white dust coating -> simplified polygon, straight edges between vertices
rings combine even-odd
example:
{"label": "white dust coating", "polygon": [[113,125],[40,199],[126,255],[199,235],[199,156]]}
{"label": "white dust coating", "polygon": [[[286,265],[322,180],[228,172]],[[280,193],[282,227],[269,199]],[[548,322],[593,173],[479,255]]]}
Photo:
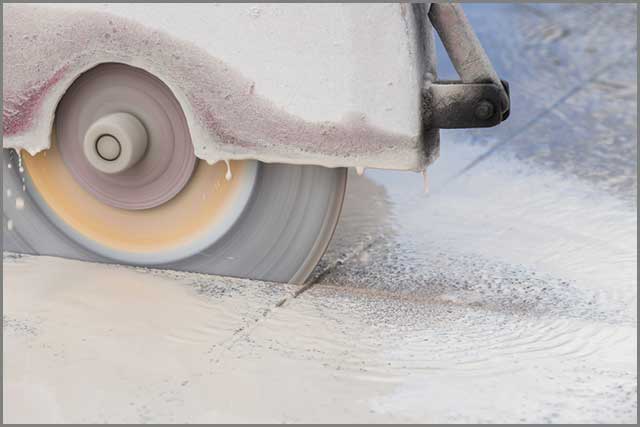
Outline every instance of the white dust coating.
{"label": "white dust coating", "polygon": [[[360,166],[397,169],[420,170],[437,155],[437,149],[426,150],[421,136],[420,101],[420,79],[416,64],[415,25],[411,9],[403,5],[351,6],[348,13],[336,6],[337,14],[347,21],[335,20],[332,25],[348,25],[356,22],[369,32],[378,22],[394,27],[391,38],[385,31],[365,35],[381,39],[374,42],[370,39],[336,40],[336,48],[347,42],[358,42],[349,53],[349,81],[317,80],[311,89],[329,99],[333,94],[353,92],[353,100],[373,94],[398,104],[388,114],[394,121],[385,121],[385,115],[345,110],[345,105],[325,103],[322,112],[343,111],[339,120],[305,119],[300,99],[291,112],[272,101],[272,91],[265,97],[259,84],[268,85],[260,76],[261,69],[243,64],[242,69],[257,74],[252,78],[242,75],[235,67],[216,56],[216,42],[227,46],[235,36],[228,35],[225,40],[207,39],[206,49],[195,43],[162,31],[163,27],[172,28],[171,9],[158,5],[158,10],[168,15],[154,27],[140,24],[143,18],[129,19],[124,17],[127,6],[96,6],[57,8],[40,5],[4,5],[3,84],[3,147],[22,148],[33,154],[48,148],[56,106],[66,90],[81,73],[101,63],[118,62],[142,68],[157,76],[171,89],[183,108],[191,133],[196,155],[210,162],[235,159],[255,159],[263,161],[321,165],[333,167]],[[385,51],[396,51],[399,67],[394,68],[395,85],[380,84],[370,73],[372,66],[381,61]],[[209,4],[206,12],[217,19],[230,12]],[[278,27],[277,14],[271,14],[272,26]],[[296,74],[295,66],[286,64],[287,72]],[[307,55],[318,56],[309,43]],[[325,64],[323,68],[334,69],[340,64]],[[278,44],[274,42],[273,55],[278,55]],[[369,103],[367,108],[378,109],[377,103]],[[307,101],[308,109],[315,111],[316,106]],[[313,73],[313,70],[300,70],[297,74]],[[319,28],[325,25],[308,17]],[[109,13],[110,9],[119,9],[119,15]],[[287,58],[297,56],[286,49]],[[265,14],[259,14],[258,21],[266,20]],[[333,9],[318,9],[326,14]],[[390,68],[382,63],[380,71]],[[293,10],[282,6],[283,13]],[[314,118],[323,116],[316,110]]]}

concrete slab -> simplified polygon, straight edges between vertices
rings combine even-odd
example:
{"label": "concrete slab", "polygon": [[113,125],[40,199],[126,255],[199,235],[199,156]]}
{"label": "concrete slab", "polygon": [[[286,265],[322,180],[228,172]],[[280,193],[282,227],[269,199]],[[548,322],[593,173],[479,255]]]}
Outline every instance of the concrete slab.
{"label": "concrete slab", "polygon": [[44,257],[5,257],[3,261],[3,402],[5,422],[64,422],[69,423],[179,421],[194,420],[210,407],[210,388],[224,394],[225,387],[211,376],[220,353],[240,333],[262,319],[275,305],[293,291],[293,287],[281,284],[254,283],[246,280],[217,278],[200,275],[142,270]]}

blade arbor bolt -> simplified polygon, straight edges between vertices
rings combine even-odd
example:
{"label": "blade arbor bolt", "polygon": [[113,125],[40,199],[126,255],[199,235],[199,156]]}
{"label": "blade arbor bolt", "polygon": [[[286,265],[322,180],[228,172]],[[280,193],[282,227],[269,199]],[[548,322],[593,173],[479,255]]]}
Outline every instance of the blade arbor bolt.
{"label": "blade arbor bolt", "polygon": [[121,146],[119,142],[116,138],[111,135],[101,135],[96,142],[96,150],[99,156],[103,159],[109,161],[113,161],[117,159],[120,155],[121,151]]}
{"label": "blade arbor bolt", "polygon": [[134,166],[143,156],[147,148],[148,136],[145,127],[133,114],[121,112],[106,115],[96,120],[88,129],[84,137],[83,147],[85,156],[91,165],[101,172],[108,174],[116,174],[124,171]]}

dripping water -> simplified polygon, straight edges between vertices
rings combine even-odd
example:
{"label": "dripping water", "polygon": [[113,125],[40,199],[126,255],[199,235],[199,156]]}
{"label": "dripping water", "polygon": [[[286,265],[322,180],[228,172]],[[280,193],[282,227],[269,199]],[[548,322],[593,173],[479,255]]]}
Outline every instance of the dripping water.
{"label": "dripping water", "polygon": [[427,194],[429,193],[429,179],[427,170],[426,168],[420,173],[422,173],[423,179],[423,183],[424,193]]}
{"label": "dripping water", "polygon": [[226,181],[231,181],[232,177],[232,175],[230,163],[228,160],[224,160],[225,164],[226,164],[227,170],[225,176]]}

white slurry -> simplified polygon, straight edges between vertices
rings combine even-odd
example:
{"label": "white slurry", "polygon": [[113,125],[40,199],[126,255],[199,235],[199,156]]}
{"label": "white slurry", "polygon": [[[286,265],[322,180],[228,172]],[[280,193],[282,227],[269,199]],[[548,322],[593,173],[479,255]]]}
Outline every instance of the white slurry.
{"label": "white slurry", "polygon": [[429,186],[429,178],[427,169],[426,168],[420,173],[422,173],[423,179],[423,190],[425,194],[428,194],[429,192],[430,187]]}
{"label": "white slurry", "polygon": [[17,148],[14,150],[17,156],[18,162],[18,169],[21,174],[24,173],[24,169],[22,159],[21,149],[19,148]]}
{"label": "white slurry", "polygon": [[227,181],[231,181],[232,177],[232,174],[230,162],[228,160],[224,160],[226,167],[225,180]]}

